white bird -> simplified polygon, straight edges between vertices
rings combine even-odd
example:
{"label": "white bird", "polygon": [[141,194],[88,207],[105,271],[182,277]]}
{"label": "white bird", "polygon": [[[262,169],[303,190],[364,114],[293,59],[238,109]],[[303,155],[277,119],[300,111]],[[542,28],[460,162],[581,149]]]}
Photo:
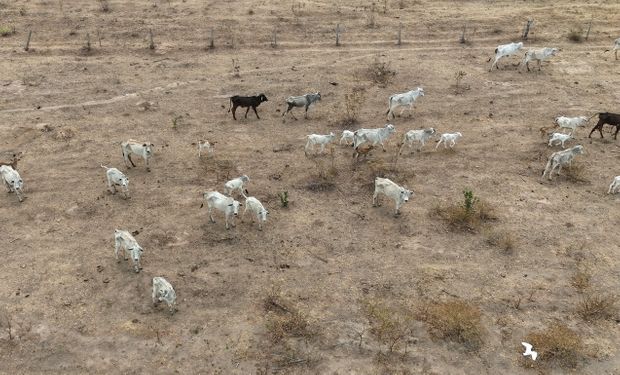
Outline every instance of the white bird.
{"label": "white bird", "polygon": [[525,352],[522,354],[525,356],[531,355],[532,360],[536,360],[538,354],[537,352],[532,350],[533,346],[530,344],[526,342],[522,342],[522,344],[525,348]]}

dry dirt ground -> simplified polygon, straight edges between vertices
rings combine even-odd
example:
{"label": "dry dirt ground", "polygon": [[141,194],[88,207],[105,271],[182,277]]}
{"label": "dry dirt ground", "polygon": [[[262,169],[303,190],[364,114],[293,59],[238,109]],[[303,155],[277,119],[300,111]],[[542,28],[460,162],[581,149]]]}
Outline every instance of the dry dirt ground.
{"label": "dry dirt ground", "polygon": [[[25,154],[19,165],[27,198],[21,205],[12,193],[1,197],[0,334],[0,373],[10,373],[395,374],[524,374],[533,373],[620,374],[618,316],[588,323],[575,312],[584,295],[571,284],[578,272],[591,276],[586,292],[618,292],[618,198],[605,194],[612,178],[620,173],[618,140],[586,137],[595,120],[575,134],[587,153],[576,158],[582,174],[578,181],[562,175],[550,183],[539,178],[551,150],[538,133],[558,115],[590,115],[600,111],[620,112],[620,65],[607,50],[619,36],[620,3],[612,1],[377,1],[373,11],[370,1],[318,1],[78,0],[0,0],[0,25],[10,34],[0,38],[0,151],[21,150]],[[335,146],[333,156],[304,157],[304,135],[341,131],[345,96],[357,87],[364,97],[355,128],[384,126],[387,96],[420,86],[426,90],[412,114],[392,121],[398,131],[387,144],[387,152],[375,151],[368,159],[353,166],[350,148]],[[482,345],[476,352],[432,335],[419,317],[401,322],[407,329],[391,354],[363,307],[373,303],[414,312],[429,302],[461,300],[481,309]],[[225,180],[242,174],[250,175],[249,192],[264,202],[271,214],[263,232],[247,221],[226,232],[221,215],[213,225],[200,205],[202,191],[221,188]],[[575,369],[563,369],[540,358],[535,369],[522,358],[521,340],[555,322],[562,322],[582,337],[585,354]],[[539,71],[526,73],[515,57],[501,61],[502,70],[487,71],[495,46],[517,40],[528,17],[536,20],[526,46],[558,46],[562,51]],[[474,232],[454,230],[431,213],[438,205],[459,202],[466,187],[494,207],[497,219]],[[465,136],[452,152],[428,145],[420,152],[406,152],[394,161],[404,131],[431,126],[441,132],[460,131]],[[379,173],[413,189],[416,195],[394,219],[391,202],[372,208],[372,180]],[[142,272],[135,274],[128,262],[115,263],[113,229],[133,230],[144,251]],[[128,137],[156,144],[151,172],[124,167],[119,144]],[[285,97],[318,90],[324,95],[307,120],[281,117]],[[235,122],[227,111],[229,95],[265,93],[270,100],[259,107],[260,121],[252,114]],[[151,306],[151,277],[164,275],[178,291],[178,313],[169,315],[165,306]],[[131,200],[106,193],[102,164],[118,167],[130,178]],[[387,63],[396,76],[384,87],[372,82],[367,71],[376,61]],[[203,137],[218,142],[216,157],[199,161],[194,143]],[[511,254],[487,243],[488,232],[505,233],[515,241]],[[586,26],[594,18],[588,42],[568,41],[569,30]],[[278,319],[298,311],[299,326],[284,327],[283,338],[277,335]],[[336,186],[323,191],[306,188],[321,173]],[[465,71],[462,93],[455,94],[455,72]],[[333,45],[335,24],[343,29],[340,48]],[[289,191],[289,208],[281,208],[278,192]],[[29,52],[22,49],[29,30],[33,31]],[[153,30],[155,50],[148,49],[148,29]],[[403,45],[395,45],[399,22],[402,26]],[[469,44],[457,43],[464,24]],[[278,29],[278,47],[270,47],[273,29]],[[238,60],[239,77],[234,77],[232,59]],[[207,49],[213,28],[215,49]],[[83,50],[88,32],[92,50]],[[136,105],[145,101],[154,105],[145,110]]]}

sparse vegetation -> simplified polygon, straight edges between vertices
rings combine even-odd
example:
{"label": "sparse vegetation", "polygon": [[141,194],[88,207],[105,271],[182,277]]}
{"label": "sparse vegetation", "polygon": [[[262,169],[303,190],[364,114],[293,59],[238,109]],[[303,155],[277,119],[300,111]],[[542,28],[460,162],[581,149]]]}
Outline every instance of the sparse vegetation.
{"label": "sparse vegetation", "polygon": [[496,247],[500,249],[503,253],[508,255],[513,253],[515,245],[515,240],[514,236],[511,232],[507,231],[491,231],[487,233],[485,240],[488,244]]}
{"label": "sparse vegetation", "polygon": [[174,115],[172,119],[172,129],[174,130],[178,130],[178,126],[179,126],[181,121],[183,117],[182,115]]}
{"label": "sparse vegetation", "polygon": [[378,26],[376,22],[376,7],[374,2],[372,2],[371,6],[370,11],[367,17],[367,21],[366,26],[369,28],[377,28]]}
{"label": "sparse vegetation", "polygon": [[102,12],[108,12],[110,11],[109,4],[108,0],[99,0],[100,8]]}
{"label": "sparse vegetation", "polygon": [[479,308],[469,303],[459,300],[436,303],[431,303],[425,306],[420,314],[421,320],[425,321],[429,327],[430,334],[435,337],[463,344],[466,349],[474,351],[479,349],[483,342],[483,328],[481,324],[481,313]]}
{"label": "sparse vegetation", "polygon": [[281,207],[285,208],[288,207],[289,202],[288,195],[288,191],[283,191],[278,194],[278,196],[280,200]]}
{"label": "sparse vegetation", "polygon": [[583,42],[583,30],[581,27],[577,27],[571,29],[568,34],[568,38],[569,40],[574,42],[579,43]]}
{"label": "sparse vegetation", "polygon": [[268,314],[266,324],[267,331],[272,342],[279,343],[287,338],[294,337],[300,337],[309,338],[315,335],[305,314],[301,312],[282,296],[281,292],[277,288],[273,288],[264,300],[263,305]]}
{"label": "sparse vegetation", "polygon": [[240,69],[239,60],[233,58],[232,61],[232,73],[233,77],[238,78],[240,78]]}
{"label": "sparse vegetation", "polygon": [[411,335],[411,324],[413,321],[413,317],[411,313],[405,310],[399,310],[382,303],[372,300],[367,300],[362,302],[362,308],[365,315],[369,321],[371,327],[370,331],[379,342],[385,345],[387,349],[390,353],[398,349],[402,344],[406,342],[406,338]]}
{"label": "sparse vegetation", "polygon": [[337,122],[338,125],[344,128],[357,124],[361,109],[365,101],[365,88],[358,86],[345,94],[343,113],[342,117]]}
{"label": "sparse vegetation", "polygon": [[0,27],[0,36],[3,37],[7,37],[14,34],[15,33],[15,29],[16,28],[5,25],[1,26]]}
{"label": "sparse vegetation", "polygon": [[334,189],[336,185],[335,182],[335,178],[338,174],[338,171],[335,166],[335,156],[333,146],[330,150],[330,163],[328,166],[326,162],[318,158],[311,159],[315,164],[316,170],[316,174],[312,176],[306,185],[306,189],[317,192],[326,191],[330,191]]}
{"label": "sparse vegetation", "polygon": [[573,368],[577,366],[581,360],[585,358],[584,346],[581,338],[577,333],[561,323],[554,323],[546,329],[542,331],[532,333],[527,336],[525,341],[531,343],[539,355],[539,359],[538,363],[544,364],[557,365],[564,368]]}
{"label": "sparse vegetation", "polygon": [[582,163],[574,162],[569,166],[565,168],[564,167],[566,178],[573,182],[587,183],[590,180],[586,177],[587,173],[586,169]]}
{"label": "sparse vegetation", "polygon": [[578,292],[582,293],[586,291],[590,286],[591,280],[591,275],[587,272],[582,270],[577,272],[572,276],[571,281],[571,285],[576,288]]}
{"label": "sparse vegetation", "polygon": [[595,294],[586,294],[577,306],[577,312],[580,317],[587,321],[611,319],[615,318],[617,311],[617,297],[613,295]]}
{"label": "sparse vegetation", "polygon": [[460,70],[456,72],[455,73],[455,93],[458,94],[463,92],[466,88],[466,87],[460,85],[463,79],[467,74],[467,73],[461,70]]}
{"label": "sparse vegetation", "polygon": [[382,60],[377,56],[371,64],[366,71],[366,75],[371,82],[377,84],[381,87],[385,87],[392,81],[396,74],[397,73],[390,68],[390,62]]}
{"label": "sparse vegetation", "polygon": [[444,220],[454,228],[464,230],[475,231],[479,229],[483,223],[495,219],[493,209],[486,203],[474,195],[473,191],[467,189],[463,191],[464,199],[462,203],[449,205],[444,207],[440,205],[435,206],[431,211],[431,215],[438,217]]}

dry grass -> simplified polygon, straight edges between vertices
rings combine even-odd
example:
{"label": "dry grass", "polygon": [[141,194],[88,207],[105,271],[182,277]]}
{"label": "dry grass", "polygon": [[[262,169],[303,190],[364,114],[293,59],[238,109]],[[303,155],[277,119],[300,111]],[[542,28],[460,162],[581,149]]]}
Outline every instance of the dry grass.
{"label": "dry grass", "polygon": [[366,99],[365,96],[365,88],[361,86],[357,86],[352,88],[349,92],[345,93],[344,108],[338,110],[338,114],[342,114],[340,118],[335,123],[336,126],[340,126],[342,128],[348,128],[358,123],[359,116]]}
{"label": "dry grass", "polygon": [[464,191],[464,200],[460,203],[456,203],[445,206],[437,205],[431,209],[430,214],[433,217],[437,217],[442,219],[454,229],[468,231],[477,232],[484,223],[496,219],[494,209],[487,203],[481,200],[477,197],[472,196],[468,198],[468,190]]}
{"label": "dry grass", "polygon": [[591,275],[587,272],[582,270],[577,272],[571,277],[571,285],[576,288],[578,292],[582,293],[586,291],[591,285]]}
{"label": "dry grass", "polygon": [[484,330],[481,324],[481,312],[479,308],[471,304],[464,301],[457,300],[455,301],[436,303],[432,303],[424,307],[423,311],[421,311],[421,320],[425,321],[429,327],[430,334],[435,337],[463,344],[466,349],[474,351],[480,349],[483,342],[482,338]]}
{"label": "dry grass", "polygon": [[315,192],[332,191],[336,186],[335,182],[339,172],[335,166],[335,160],[334,149],[330,148],[329,161],[325,161],[318,158],[309,159],[315,163],[316,173],[310,176],[309,180],[305,185],[305,189]]}
{"label": "dry grass", "polygon": [[494,246],[498,248],[505,254],[509,255],[513,253],[515,246],[516,241],[513,234],[507,231],[491,231],[486,234],[485,240],[488,244]]}
{"label": "dry grass", "polygon": [[578,163],[574,163],[570,167],[565,168],[565,174],[567,179],[573,182],[577,182],[586,183],[590,181],[586,176],[586,168],[582,164]]}
{"label": "dry grass", "polygon": [[266,325],[267,330],[270,340],[274,343],[279,343],[288,338],[293,337],[298,337],[309,338],[314,336],[315,332],[313,331],[306,315],[293,306],[290,302],[283,298],[279,290],[273,289],[268,295],[263,302],[264,309],[268,312],[267,316]]}
{"label": "dry grass", "polygon": [[15,33],[15,29],[14,27],[10,27],[5,25],[6,26],[0,26],[0,36],[2,37],[6,37],[11,35]]}
{"label": "dry grass", "polygon": [[583,34],[583,29],[580,27],[576,28],[574,28],[570,30],[567,36],[569,40],[575,42],[579,43],[583,42],[584,39]]}
{"label": "dry grass", "polygon": [[595,294],[588,294],[583,297],[577,307],[577,312],[580,317],[587,321],[614,319],[617,314],[617,297],[613,295]]}
{"label": "dry grass", "polygon": [[409,311],[393,308],[383,303],[373,300],[367,300],[362,302],[362,308],[365,315],[369,321],[371,327],[370,331],[373,335],[381,344],[386,345],[388,352],[391,353],[398,349],[406,340],[407,337],[411,335],[411,324],[413,321],[413,316]]}
{"label": "dry grass", "polygon": [[379,57],[375,57],[375,59],[365,71],[365,76],[372,82],[376,84],[380,87],[386,87],[393,80],[397,73],[390,68],[390,62],[381,60]]}
{"label": "dry grass", "polygon": [[527,336],[525,341],[531,343],[539,355],[539,362],[543,367],[544,364],[555,365],[565,368],[575,368],[585,357],[584,345],[581,338],[577,333],[561,323],[554,323],[546,329],[542,331],[531,333]]}

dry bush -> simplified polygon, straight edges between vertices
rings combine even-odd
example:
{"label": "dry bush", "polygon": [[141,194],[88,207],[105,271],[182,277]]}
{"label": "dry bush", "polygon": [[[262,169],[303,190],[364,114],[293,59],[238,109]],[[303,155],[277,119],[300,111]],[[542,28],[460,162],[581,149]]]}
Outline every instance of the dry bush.
{"label": "dry bush", "polygon": [[396,309],[374,300],[367,300],[362,302],[362,309],[371,326],[370,333],[382,344],[386,345],[388,352],[392,353],[396,350],[405,342],[407,337],[411,335],[411,324],[414,320],[412,315],[409,311]]}
{"label": "dry bush", "polygon": [[580,317],[587,321],[615,319],[617,312],[617,297],[613,295],[593,294],[588,294],[583,297],[577,307],[577,312]]}
{"label": "dry bush", "polygon": [[6,37],[11,35],[15,33],[15,28],[4,25],[5,26],[0,26],[0,36],[2,37]]}
{"label": "dry bush", "polygon": [[108,0],[99,0],[100,6],[101,11],[104,12],[109,12],[110,10]]}
{"label": "dry bush", "polygon": [[573,182],[580,182],[584,183],[589,182],[586,176],[586,168],[582,164],[578,163],[574,163],[565,169],[565,174],[567,179]]}
{"label": "dry bush", "polygon": [[584,271],[577,271],[571,278],[571,285],[576,288],[578,292],[583,293],[586,289],[590,288],[591,276],[588,272]]}
{"label": "dry bush", "polygon": [[464,190],[464,201],[461,203],[456,203],[446,206],[437,205],[430,212],[431,216],[438,217],[444,220],[454,229],[472,231],[477,231],[486,222],[496,219],[493,208],[487,203],[474,196],[472,190]]}
{"label": "dry bush", "polygon": [[310,178],[304,187],[311,191],[319,192],[324,191],[331,191],[336,187],[335,178],[338,174],[338,170],[335,166],[335,159],[334,148],[331,148],[329,156],[330,160],[329,164],[322,160],[315,158],[311,160],[315,163],[316,173],[310,176]]}
{"label": "dry bush", "polygon": [[264,309],[268,312],[266,326],[270,338],[273,343],[278,343],[290,337],[298,337],[309,338],[314,336],[315,334],[305,314],[304,314],[294,307],[292,303],[284,298],[278,289],[272,289],[263,302]]}
{"label": "dry bush", "polygon": [[581,27],[577,27],[570,30],[567,37],[571,41],[579,43],[583,42],[584,38],[583,37],[583,30]]}
{"label": "dry bush", "polygon": [[379,57],[375,57],[374,61],[366,69],[364,73],[367,79],[381,87],[385,87],[392,81],[396,74],[397,73],[390,68],[390,61],[382,61]]}
{"label": "dry bush", "polygon": [[408,168],[399,168],[396,163],[387,161],[382,159],[375,159],[368,161],[367,165],[368,165],[371,176],[369,176],[369,180],[374,184],[375,177],[388,178],[394,180],[394,179],[402,181],[405,181],[415,176],[415,174],[412,169]]}
{"label": "dry bush", "polygon": [[481,346],[483,342],[482,338],[484,330],[481,324],[481,313],[479,308],[464,301],[455,301],[436,303],[431,303],[423,308],[420,315],[421,320],[427,323],[431,335],[435,337],[463,344],[466,349],[471,350],[478,350]]}
{"label": "dry bush", "polygon": [[[581,338],[577,333],[561,323],[554,323],[546,329],[528,334],[525,340],[533,345],[534,350],[538,352],[540,361],[536,361],[544,366],[544,364],[555,365],[566,368],[573,368],[577,366],[581,360],[585,358],[585,353],[583,343]],[[531,364],[531,361],[526,362]]]}
{"label": "dry bush", "polygon": [[336,125],[343,128],[347,128],[358,123],[358,118],[361,110],[365,101],[365,87],[358,86],[354,87],[350,91],[345,94],[344,108],[338,112],[343,116],[336,121]]}
{"label": "dry bush", "polygon": [[514,236],[511,232],[507,231],[492,231],[487,233],[485,240],[488,244],[496,247],[500,249],[503,253],[508,254],[512,254],[514,250],[515,244],[515,240]]}

